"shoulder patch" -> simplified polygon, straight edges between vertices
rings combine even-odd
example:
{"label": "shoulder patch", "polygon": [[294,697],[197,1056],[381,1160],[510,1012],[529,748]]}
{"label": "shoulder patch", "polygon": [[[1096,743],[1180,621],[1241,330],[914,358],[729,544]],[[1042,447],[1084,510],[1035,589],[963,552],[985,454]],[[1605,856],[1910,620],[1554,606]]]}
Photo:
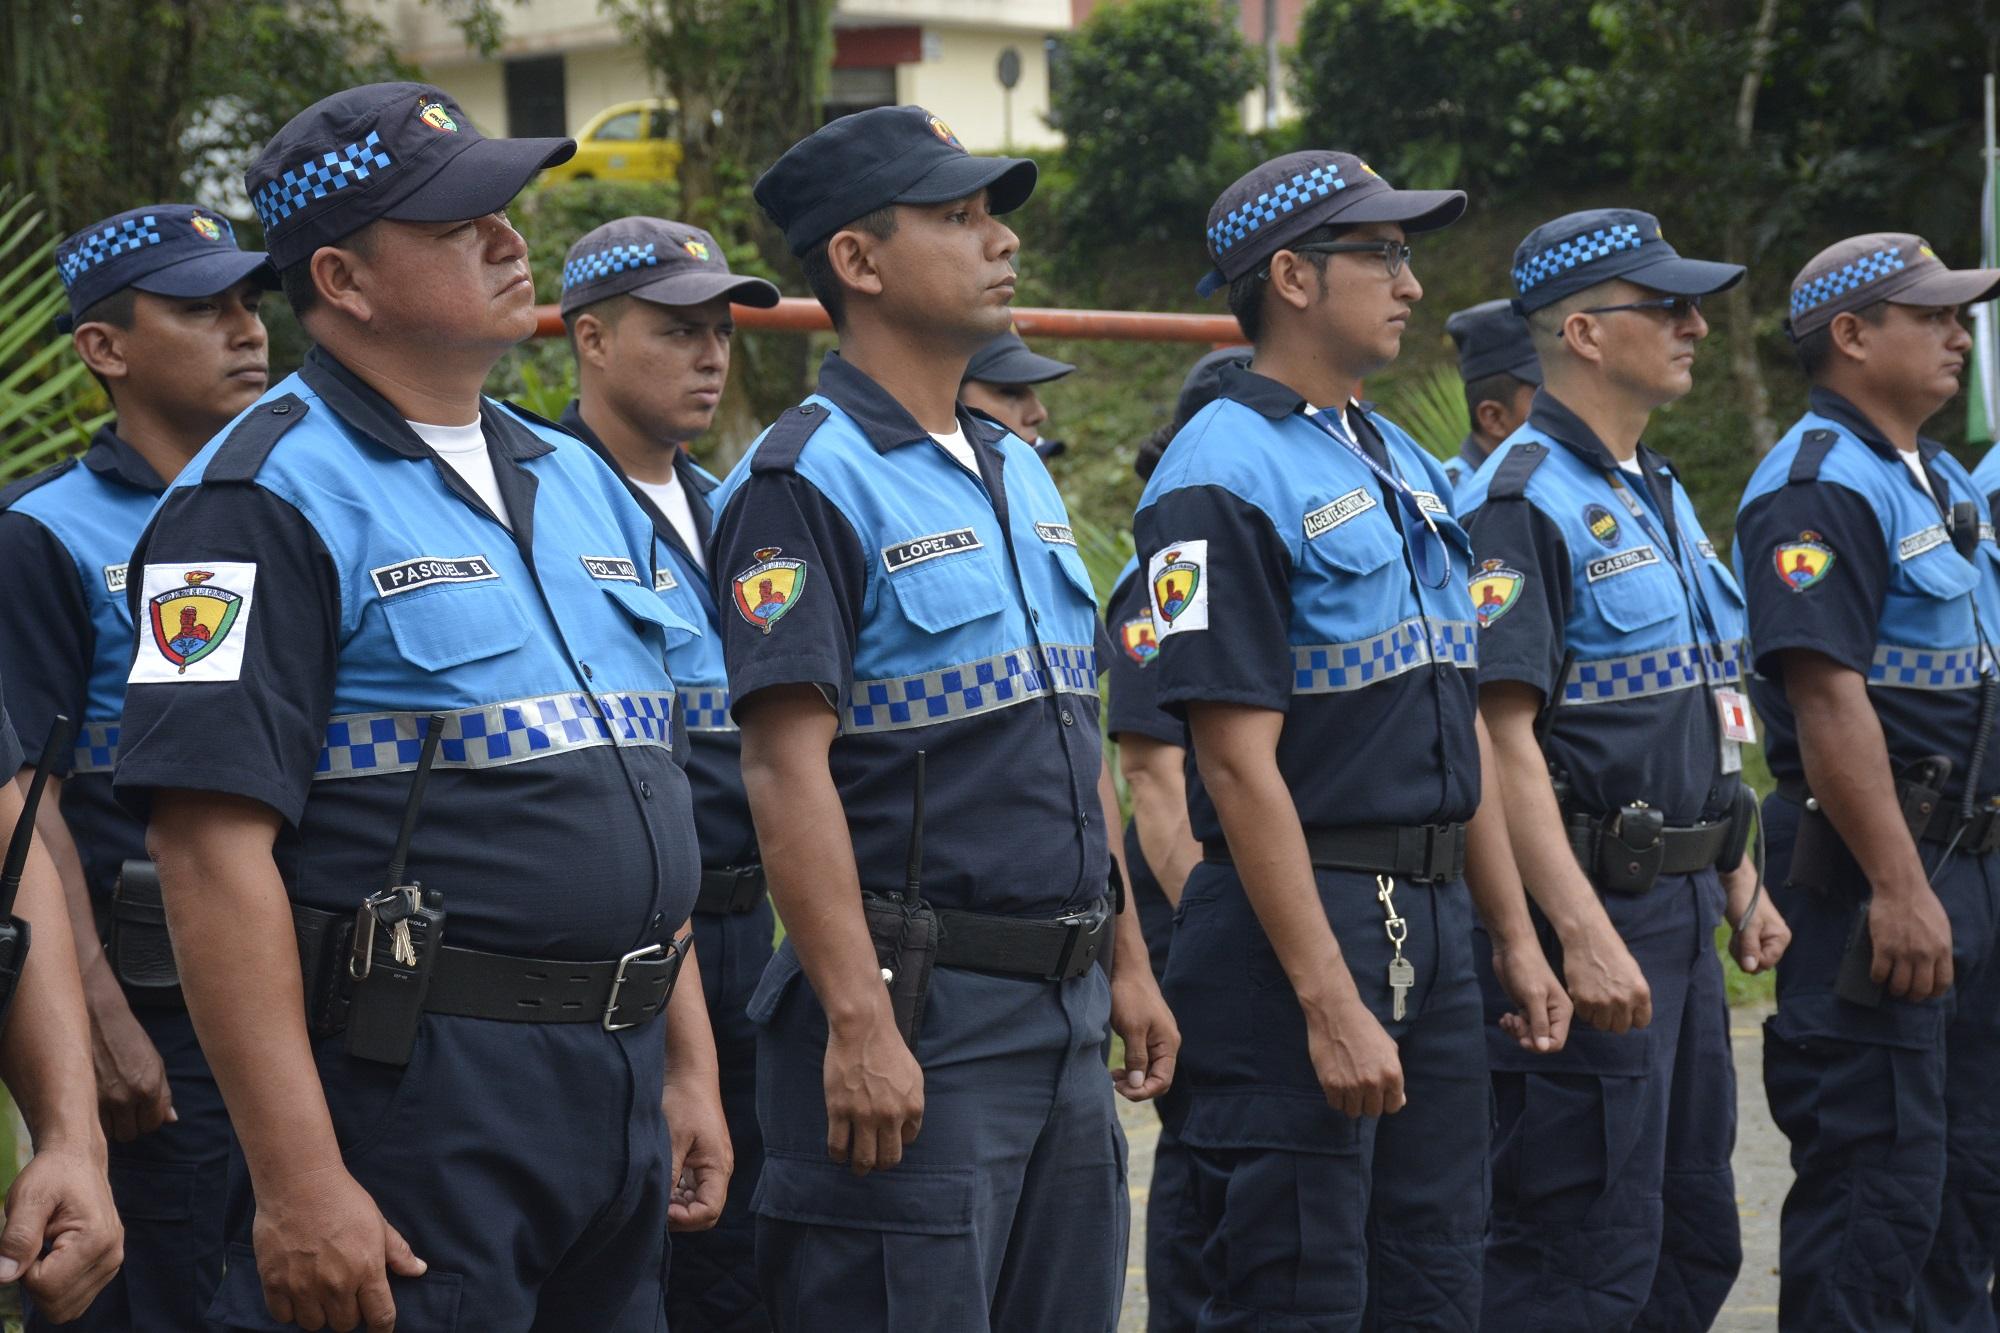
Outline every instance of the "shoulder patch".
{"label": "shoulder patch", "polygon": [[0,489],[0,511],[5,511],[22,497],[66,474],[77,466],[79,459],[72,457],[40,472],[13,482]]}
{"label": "shoulder patch", "polygon": [[1547,447],[1537,443],[1522,443],[1511,448],[1495,469],[1488,491],[1488,499],[1516,499],[1522,497],[1533,474],[1549,454]]}
{"label": "shoulder patch", "polygon": [[756,445],[751,466],[752,473],[793,471],[810,437],[830,419],[826,409],[815,403],[803,403],[783,413]]}
{"label": "shoulder patch", "polygon": [[1837,432],[1821,428],[1806,432],[1801,441],[1788,474],[1788,483],[1811,482],[1817,480],[1822,464],[1839,439]]}
{"label": "shoulder patch", "polygon": [[304,420],[310,410],[308,405],[293,393],[260,405],[233,428],[204,471],[202,482],[247,482],[254,479],[278,441],[284,434]]}

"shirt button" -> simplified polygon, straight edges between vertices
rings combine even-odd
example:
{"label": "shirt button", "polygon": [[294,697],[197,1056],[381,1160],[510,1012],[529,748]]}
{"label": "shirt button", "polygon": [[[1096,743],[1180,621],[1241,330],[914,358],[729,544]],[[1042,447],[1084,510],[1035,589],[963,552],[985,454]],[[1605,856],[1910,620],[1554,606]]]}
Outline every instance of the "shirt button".
{"label": "shirt button", "polygon": [[650,800],[653,795],[653,790],[649,781],[642,780],[639,785],[640,792],[643,798]]}
{"label": "shirt button", "polygon": [[1084,828],[1088,828],[1090,823],[1087,813],[1080,815],[1080,826]]}
{"label": "shirt button", "polygon": [[1061,713],[1061,720],[1064,726],[1070,726],[1074,724],[1074,715],[1070,710],[1064,709]]}
{"label": "shirt button", "polygon": [[594,673],[592,667],[586,662],[579,662],[580,669],[586,680],[594,679]]}
{"label": "shirt button", "polygon": [[1031,622],[1038,624],[1041,618],[1038,611],[1034,610],[1031,610]]}
{"label": "shirt button", "polygon": [[288,415],[291,409],[289,404],[281,402],[274,405],[271,410],[273,415],[281,416]]}

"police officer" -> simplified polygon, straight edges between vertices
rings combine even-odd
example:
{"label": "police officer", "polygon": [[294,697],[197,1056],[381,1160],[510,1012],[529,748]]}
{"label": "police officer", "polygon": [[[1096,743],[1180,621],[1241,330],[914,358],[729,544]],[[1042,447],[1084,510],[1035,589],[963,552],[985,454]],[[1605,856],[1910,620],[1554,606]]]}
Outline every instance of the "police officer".
{"label": "police officer", "polygon": [[[670,557],[655,577],[663,596],[704,632],[669,644],[668,660],[690,736],[686,758],[703,868],[693,919],[703,992],[714,1032],[727,1134],[708,1146],[730,1146],[734,1163],[687,1159],[697,1186],[727,1179],[728,1199],[699,1197],[674,1216],[669,1326],[683,1332],[769,1327],[756,1294],[750,1201],[762,1152],[755,1114],[755,1034],[744,1008],[773,951],[774,924],[741,775],[739,735],[730,714],[719,609],[709,585],[705,549],[713,526],[709,495],[719,483],[690,457],[687,445],[711,425],[729,372],[734,325],[731,304],[772,308],[780,292],[765,280],[731,273],[720,246],[704,229],[659,218],[630,217],[607,223],[578,239],[564,263],[561,310],[576,357],[578,394],[560,421],[622,475]],[[692,1128],[669,1110],[669,1123],[677,1137]],[[676,1067],[669,1081],[694,1075]]]}
{"label": "police officer", "polygon": [[1471,426],[1456,458],[1446,460],[1444,466],[1454,489],[1461,486],[1501,442],[1526,420],[1535,390],[1542,382],[1542,373],[1524,318],[1513,310],[1510,300],[1496,299],[1453,313],[1446,322],[1446,332],[1455,344]]}
{"label": "police officer", "polygon": [[1958,314],[2000,290],[2000,270],[1949,271],[1919,236],[1889,233],[1851,237],[1820,252],[1792,281],[1788,329],[1811,387],[1808,409],[1756,469],[1738,512],[1735,554],[1756,650],[1753,698],[1769,729],[1769,761],[1779,789],[1766,803],[1773,891],[1799,936],[1778,971],[1778,1013],[1766,1023],[1765,1078],[1773,1118],[1791,1141],[1795,1176],[1781,1224],[1780,1325],[1787,1329],[1993,1329],[1988,1293],[2000,1207],[1992,1181],[2000,1156],[1993,1115],[2000,985],[1995,933],[2000,901],[2000,825],[1994,816],[1995,629],[2000,626],[2000,565],[1986,500],[1964,468],[1919,429],[1959,389],[1970,341]]}
{"label": "police officer", "polygon": [[1177,434],[1143,493],[1135,525],[1159,643],[1155,698],[1189,722],[1197,771],[1188,784],[1192,831],[1206,851],[1183,889],[1164,989],[1184,1025],[1188,1107],[1179,1132],[1192,1168],[1192,1210],[1203,1235],[1201,1329],[1268,1327],[1472,1329],[1477,1319],[1485,1196],[1488,1094],[1471,941],[1475,897],[1500,938],[1520,947],[1510,971],[1525,1009],[1508,1026],[1534,1047],[1557,1045],[1568,1007],[1536,945],[1496,805],[1478,815],[1483,734],[1475,715],[1472,610],[1463,591],[1472,547],[1453,515],[1442,470],[1404,431],[1351,401],[1351,386],[1394,362],[1412,305],[1421,297],[1406,236],[1445,227],[1464,211],[1463,192],[1395,190],[1350,153],[1309,150],[1272,159],[1229,186],[1209,212],[1206,295],[1227,284],[1230,308],[1257,349],[1249,366],[1223,369],[1219,397]]}
{"label": "police officer", "polygon": [[[99,1121],[95,1081],[89,1057],[88,1019],[70,930],[64,889],[39,837],[31,844],[13,911],[26,928],[32,946],[4,1018],[4,1036],[0,1036],[0,1075],[31,1134],[35,1154],[15,1178],[5,1197],[5,1226],[0,1231],[0,1283],[19,1282],[40,1318],[60,1324],[81,1317],[119,1269],[123,1232],[107,1177],[106,1140]],[[10,839],[24,817],[24,791],[12,781],[0,780],[0,839]],[[21,770],[25,756],[4,704],[0,704],[0,774]]]}
{"label": "police officer", "polygon": [[229,1187],[227,1270],[209,1315],[221,1327],[580,1328],[651,1331],[661,1323],[665,1236],[676,1171],[661,1110],[665,1064],[714,1067],[699,989],[681,991],[660,1027],[699,870],[667,643],[699,631],[655,593],[658,540],[619,477],[570,435],[479,396],[493,362],[534,328],[525,246],[500,210],[539,170],[574,151],[569,140],[487,140],[433,87],[398,82],[351,89],[316,102],[281,129],[248,169],[245,183],[291,303],[316,345],[300,373],[280,381],[182,470],[133,554],[130,587],[141,632],[127,689],[118,791],[146,805],[186,998],[242,1147]]}
{"label": "police officer", "polygon": [[[1154,975],[1162,978],[1169,955],[1174,916],[1187,876],[1203,855],[1190,830],[1186,791],[1187,738],[1185,722],[1160,708],[1152,693],[1157,674],[1145,670],[1159,652],[1149,596],[1136,556],[1121,569],[1104,611],[1109,646],[1100,650],[1109,680],[1105,733],[1116,743],[1118,763],[1131,795],[1132,815],[1124,831],[1124,862]],[[1161,1119],[1147,1196],[1145,1269],[1150,1333],[1174,1333],[1195,1328],[1204,1295],[1199,1268],[1203,1235],[1187,1203],[1188,1163],[1176,1133],[1185,1091],[1177,1085],[1155,1103]],[[1183,380],[1171,421],[1140,445],[1134,465],[1142,481],[1150,479],[1172,437],[1218,394],[1221,367],[1248,362],[1250,348],[1233,347],[1205,353]]]}
{"label": "police officer", "polygon": [[119,418],[98,431],[80,465],[74,458],[0,491],[0,566],[35,573],[0,603],[0,664],[10,712],[37,753],[61,714],[81,724],[74,752],[61,756],[39,819],[68,895],[91,1020],[91,1040],[119,1207],[128,1222],[124,1270],[83,1321],[84,1328],[200,1330],[223,1266],[222,1212],[228,1149],[228,1118],[172,976],[172,957],[140,822],[111,796],[126,673],[133,656],[134,631],[125,596],[128,556],[165,486],[213,434],[258,397],[266,383],[266,338],[257,307],[277,279],[262,253],[238,250],[229,220],[202,208],[156,203],[94,223],[62,241],[54,256],[70,302],[61,321],[79,355],[106,387]]}
{"label": "police officer", "polygon": [[[1707,330],[1698,301],[1741,280],[1742,267],[1679,258],[1650,214],[1621,208],[1569,214],[1534,229],[1516,249],[1513,276],[1545,377],[1527,420],[1460,492],[1479,561],[1470,582],[1480,633],[1481,710],[1493,737],[1514,849],[1581,1019],[1559,1060],[1525,1062],[1507,1042],[1488,1042],[1498,1114],[1493,1218],[1486,1255],[1485,1318],[1489,1327],[1706,1329],[1726,1298],[1741,1260],[1730,1158],[1735,1126],[1726,996],[1712,933],[1726,908],[1745,969],[1772,966],[1787,936],[1769,905],[1745,921],[1757,883],[1752,859],[1733,863],[1741,745],[1751,739],[1740,689],[1741,594],[1668,464],[1640,440],[1650,413],[1689,391],[1694,349]],[[1492,975],[1482,974],[1490,1011],[1506,1002]]]}
{"label": "police officer", "polygon": [[1046,461],[1066,451],[1064,441],[1040,438],[1039,429],[1049,416],[1035,386],[1063,378],[1076,370],[1074,365],[1034,353],[1012,329],[981,346],[968,362],[958,401],[993,419],[1029,445]]}
{"label": "police officer", "polygon": [[[1113,905],[1100,773],[1092,590],[1053,480],[1025,442],[956,408],[966,359],[1008,325],[1017,239],[999,220],[1033,189],[1033,162],[969,156],[941,119],[908,105],[843,116],[793,147],[756,183],[756,197],[790,243],[841,338],[810,399],[782,415],[723,482],[711,555],[750,799],[772,893],[788,932],[750,1005],[759,1029],[758,1099],[767,1155],[756,1196],[760,1284],[778,1328],[1111,1329],[1117,1320],[1127,1229],[1124,1152],[1102,1057],[1108,1022],[1124,1039],[1126,1068],[1112,1073],[1127,1098],[1150,1099],[1170,1083],[1178,1038],[1147,967],[1135,916]],[[919,754],[925,776],[920,830],[911,827]],[[1116,938],[1117,966],[1108,987],[1097,961]]]}

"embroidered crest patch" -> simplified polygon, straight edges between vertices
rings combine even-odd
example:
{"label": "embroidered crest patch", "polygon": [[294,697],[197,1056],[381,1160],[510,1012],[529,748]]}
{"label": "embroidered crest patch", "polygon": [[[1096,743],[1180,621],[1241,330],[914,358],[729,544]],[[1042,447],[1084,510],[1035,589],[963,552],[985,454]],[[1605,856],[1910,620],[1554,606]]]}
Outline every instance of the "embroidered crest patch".
{"label": "embroidered crest patch", "polygon": [[1122,648],[1130,658],[1141,666],[1149,664],[1159,654],[1159,645],[1151,616],[1142,616],[1126,620],[1120,627],[1120,640]]}
{"label": "embroidered crest patch", "polygon": [[1507,567],[1499,560],[1486,560],[1470,581],[1468,589],[1480,628],[1485,628],[1501,617],[1516,604],[1525,584],[1525,577],[1521,572]]}
{"label": "embroidered crest patch", "polygon": [[1774,551],[1774,567],[1781,580],[1794,592],[1803,592],[1822,580],[1835,562],[1836,554],[1815,531],[1804,531],[1797,541],[1779,544]]}
{"label": "embroidered crest patch", "polygon": [[1149,585],[1151,590],[1153,617],[1159,637],[1190,630],[1208,629],[1208,590],[1205,577],[1207,543],[1205,539],[1173,545],[1154,555],[1149,563]]}
{"label": "embroidered crest patch", "polygon": [[778,620],[796,605],[806,583],[807,567],[802,560],[780,558],[782,548],[761,548],[754,552],[755,563],[733,579],[733,602],[746,621],[768,634]]}
{"label": "embroidered crest patch", "polygon": [[245,644],[244,626],[251,607],[256,567],[253,563],[217,563],[205,566],[147,565],[142,592],[147,617],[146,640],[141,646],[129,678],[131,683],[161,683],[187,681],[232,681],[240,678]]}
{"label": "embroidered crest patch", "polygon": [[1620,538],[1620,525],[1609,509],[1599,504],[1590,504],[1584,511],[1584,519],[1590,535],[1606,548],[1616,548]]}

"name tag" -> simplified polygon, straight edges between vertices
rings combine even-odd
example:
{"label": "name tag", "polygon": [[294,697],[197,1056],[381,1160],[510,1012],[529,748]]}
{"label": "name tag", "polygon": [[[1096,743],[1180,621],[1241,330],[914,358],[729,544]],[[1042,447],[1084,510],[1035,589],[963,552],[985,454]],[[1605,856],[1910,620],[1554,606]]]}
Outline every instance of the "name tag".
{"label": "name tag", "polygon": [[1717,559],[1717,551],[1712,542],[1705,538],[1697,541],[1697,551],[1704,557],[1712,560]]}
{"label": "name tag", "polygon": [[637,583],[641,581],[635,563],[629,559],[614,557],[581,555],[580,560],[591,577],[598,580]]}
{"label": "name tag", "polygon": [[103,566],[103,575],[108,592],[115,594],[124,592],[127,587],[129,566],[125,563]]}
{"label": "name tag", "polygon": [[1434,493],[1420,490],[1413,492],[1420,508],[1425,511],[1436,514],[1448,513],[1448,506]]}
{"label": "name tag", "polygon": [[1651,545],[1621,551],[1612,555],[1591,561],[1586,567],[1587,582],[1592,583],[1636,569],[1659,564],[1659,557]]}
{"label": "name tag", "polygon": [[663,567],[656,567],[654,574],[654,588],[655,592],[669,590],[679,587],[678,581],[670,569]]}
{"label": "name tag", "polygon": [[373,569],[369,572],[379,595],[384,598],[434,584],[475,582],[495,579],[499,577],[482,554],[458,557],[418,557]]}
{"label": "name tag", "polygon": [[1907,561],[1949,542],[1949,536],[1943,525],[1932,525],[1901,539],[1898,544],[1899,560]]}
{"label": "name tag", "polygon": [[883,548],[881,553],[886,570],[891,573],[937,557],[982,548],[983,544],[970,527],[957,530],[921,537]]}
{"label": "name tag", "polygon": [[1309,540],[1335,528],[1363,513],[1378,506],[1378,502],[1364,488],[1357,488],[1306,514],[1303,521],[1304,536]]}
{"label": "name tag", "polygon": [[1035,531],[1045,542],[1075,547],[1077,544],[1071,526],[1051,523],[1035,523]]}

